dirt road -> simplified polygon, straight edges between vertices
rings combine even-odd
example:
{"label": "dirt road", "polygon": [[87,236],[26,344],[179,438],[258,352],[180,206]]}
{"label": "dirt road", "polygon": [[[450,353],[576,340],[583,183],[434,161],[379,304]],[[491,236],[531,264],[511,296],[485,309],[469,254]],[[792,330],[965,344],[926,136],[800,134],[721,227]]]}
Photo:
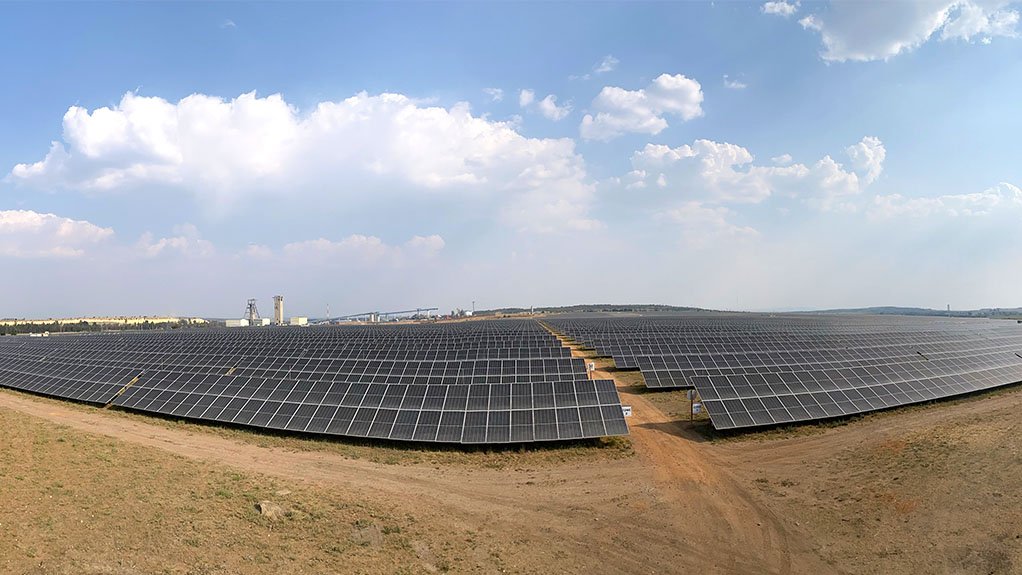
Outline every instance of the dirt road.
{"label": "dirt road", "polygon": [[652,476],[660,496],[670,508],[675,517],[674,527],[685,540],[696,542],[698,548],[709,551],[709,555],[703,554],[694,566],[708,566],[729,573],[810,573],[835,572],[834,568],[823,564],[811,550],[800,542],[806,539],[804,534],[794,532],[758,501],[729,474],[725,465],[698,441],[698,437],[678,421],[666,415],[633,387],[615,377],[618,373],[608,368],[609,360],[592,358],[566,340],[574,355],[595,363],[594,379],[615,379],[623,404],[631,405],[633,415],[629,420],[630,436],[640,460],[638,472]]}
{"label": "dirt road", "polygon": [[[685,499],[694,493],[661,489],[662,471],[645,470],[632,458],[620,461],[510,471],[379,464],[316,451],[286,451],[254,445],[200,432],[191,433],[76,405],[67,405],[0,390],[0,407],[80,430],[218,465],[346,491],[365,501],[392,501],[429,518],[442,530],[456,532],[467,529],[482,532],[495,539],[515,538],[519,544],[509,552],[511,572],[546,572],[545,566],[530,555],[529,547],[539,544],[552,556],[546,565],[562,572],[639,573],[677,572],[689,565],[702,565],[711,572],[764,572],[756,555],[745,550],[722,554],[710,541],[728,542],[730,533],[715,534],[713,525],[701,525],[699,519],[685,514],[700,507]],[[668,435],[651,440],[666,460]],[[685,470],[685,464],[673,462],[668,469]],[[657,431],[639,430],[639,435],[659,436]]]}
{"label": "dirt road", "polygon": [[[0,406],[72,428],[219,465],[347,491],[367,500],[400,501],[403,506],[428,514],[447,530],[456,526],[485,531],[497,539],[511,534],[530,542],[540,541],[557,556],[558,570],[567,572],[668,573],[697,567],[710,573],[812,572],[812,555],[793,547],[782,525],[703,455],[694,443],[670,432],[671,423],[652,406],[635,397],[631,436],[639,457],[590,465],[585,463],[513,471],[379,464],[316,451],[284,451],[199,432],[191,433],[100,410],[39,399],[23,394],[0,391]],[[522,570],[544,569],[525,560],[514,564]],[[529,544],[523,543],[520,550],[524,559]]]}
{"label": "dirt road", "polygon": [[[629,423],[635,456],[613,459],[567,459],[565,463],[531,462],[527,454],[517,467],[496,469],[467,465],[377,463],[322,450],[259,445],[259,433],[239,432],[229,438],[201,425],[176,426],[157,420],[0,390],[0,412],[16,412],[90,437],[96,436],[216,467],[276,478],[285,486],[302,486],[414,517],[421,529],[431,533],[430,545],[458,559],[453,570],[486,573],[677,573],[695,570],[711,573],[763,573],[920,572],[1009,573],[1022,554],[1015,529],[1022,507],[1013,487],[1022,466],[1022,450],[1013,439],[1022,431],[1022,393],[1010,392],[877,415],[833,428],[710,443],[648,399],[651,395],[618,381],[623,402],[634,407]],[[601,362],[595,377],[618,376]],[[957,546],[942,554],[936,546],[949,540]],[[126,469],[138,462],[126,455],[121,462]],[[0,527],[11,520],[0,510]],[[7,454],[6,461],[18,461],[18,454]],[[324,567],[309,573],[338,572]],[[883,535],[883,554],[875,549]],[[984,475],[969,474],[978,466]]]}

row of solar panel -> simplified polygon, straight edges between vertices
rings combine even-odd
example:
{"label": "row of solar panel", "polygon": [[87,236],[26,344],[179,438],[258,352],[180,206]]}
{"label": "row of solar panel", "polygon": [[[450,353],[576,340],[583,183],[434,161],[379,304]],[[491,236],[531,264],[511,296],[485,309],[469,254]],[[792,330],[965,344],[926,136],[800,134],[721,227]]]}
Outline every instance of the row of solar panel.
{"label": "row of solar panel", "polygon": [[[340,347],[352,347],[360,349],[491,349],[523,347],[557,347],[558,339],[540,327],[534,332],[503,335],[470,334],[460,337],[447,334],[435,334],[425,337],[415,336],[427,326],[416,327],[393,333],[389,336],[366,334],[363,328],[348,330],[336,328],[301,330],[273,330],[247,331],[215,329],[164,332],[84,334],[74,343],[78,346],[94,346],[127,341],[133,346],[141,348],[164,347],[218,347],[251,346],[257,348],[284,349],[293,351],[305,349],[332,349]],[[44,341],[32,345],[55,345]]]}
{"label": "row of solar panel", "polygon": [[548,383],[476,384],[462,386],[347,383],[332,383],[286,380],[259,380],[230,376],[195,378],[188,374],[163,371],[145,375],[125,392],[124,397],[152,397],[154,392],[181,395],[175,402],[187,397],[210,396],[233,398],[249,398],[312,404],[342,405],[359,407],[365,405],[412,409],[422,408],[444,410],[524,409],[555,407],[610,405],[619,401],[613,383],[608,380],[580,380]]}
{"label": "row of solar panel", "polygon": [[695,317],[580,319],[551,320],[555,329],[607,356],[612,353],[618,369],[640,369],[648,388],[696,387],[716,428],[736,428],[840,416],[958,394],[1022,381],[1022,332],[1017,325],[1000,322],[894,319],[886,318],[875,323],[831,317],[809,321],[747,315],[718,322]]}
{"label": "row of solar panel", "polygon": [[954,335],[955,340],[941,339],[930,339],[915,341],[903,340],[896,343],[882,343],[878,341],[863,341],[839,343],[820,338],[815,344],[803,341],[784,343],[773,342],[761,345],[739,345],[708,342],[704,340],[697,344],[626,345],[620,344],[608,344],[597,339],[582,341],[585,345],[597,348],[609,355],[655,356],[668,355],[688,355],[806,353],[883,354],[894,353],[907,347],[925,347],[936,352],[954,352],[1013,344],[1019,341],[1018,334],[996,334],[959,332]]}
{"label": "row of solar panel", "polygon": [[[535,322],[514,322],[509,334],[481,340],[506,342],[510,349],[455,351],[443,349],[443,334],[437,335],[432,351],[394,351],[363,333],[346,329],[340,338],[330,330],[268,330],[253,338],[225,330],[43,338],[0,338],[0,386],[142,411],[203,420],[294,431],[405,440],[471,443],[496,443],[579,439],[628,433],[614,382],[588,380],[583,360],[570,358],[570,351]],[[501,322],[487,322],[487,329],[473,328],[475,334],[509,327]],[[373,350],[361,350],[349,345],[354,341],[371,341]],[[415,340],[416,325],[403,328]],[[280,345],[275,336],[287,337],[289,345]],[[215,354],[202,347],[208,343],[219,349]],[[311,346],[321,358],[309,358]],[[547,345],[519,345],[543,340]],[[398,357],[419,357],[427,360],[402,360]]]}
{"label": "row of solar panel", "polygon": [[131,381],[132,376],[113,376],[105,377],[97,376],[87,379],[81,376],[66,376],[47,374],[16,373],[0,370],[0,386],[56,397],[98,404],[106,404]]}
{"label": "row of solar panel", "polygon": [[[581,379],[586,377],[585,366],[581,360],[567,360],[557,364],[538,366],[521,365],[482,369],[478,366],[449,363],[378,366],[373,370],[347,372],[347,370],[306,372],[289,369],[276,370],[199,366],[172,368],[178,371],[195,375],[233,375],[256,378],[299,379],[311,381],[378,382],[403,383],[441,383],[455,385],[464,385],[474,383],[524,383]],[[64,361],[36,361],[0,358],[0,369],[16,373],[47,375],[67,374],[76,375],[80,373],[122,370],[139,373],[153,367],[128,363],[105,365],[98,359],[83,363]],[[170,369],[172,366],[162,366],[154,369]]]}
{"label": "row of solar panel", "polygon": [[13,372],[44,375],[90,371],[126,370],[138,373],[147,369],[173,369],[198,376],[230,374],[256,378],[301,379],[312,381],[337,381],[358,382],[388,381],[396,383],[439,383],[464,385],[473,383],[528,382],[574,380],[586,376],[578,371],[546,371],[475,373],[452,370],[420,371],[410,370],[401,372],[384,370],[375,372],[357,373],[331,373],[321,372],[309,373],[286,370],[259,370],[243,369],[239,370],[200,366],[188,367],[166,366],[155,368],[140,366],[80,364],[69,362],[33,362],[18,361],[4,363],[1,369]]}
{"label": "row of solar panel", "polygon": [[[858,366],[880,363],[895,363],[916,361],[920,359],[951,359],[965,355],[998,351],[1013,351],[1022,347],[1022,337],[1017,329],[1005,324],[976,328],[974,324],[965,324],[967,329],[957,326],[949,333],[937,333],[931,337],[915,339],[942,340],[940,344],[933,343],[925,345],[902,342],[896,345],[859,348],[838,350],[826,349],[828,335],[820,335],[817,342],[821,349],[804,349],[808,344],[799,344],[800,348],[764,353],[736,353],[731,349],[701,350],[692,354],[665,353],[659,356],[637,356],[613,354],[617,366],[622,369],[641,369],[644,375],[666,371],[670,374],[649,377],[651,387],[675,383],[685,385],[687,376],[727,373],[759,367],[765,369],[776,366],[795,366],[817,363],[831,362],[833,367]],[[597,344],[597,350],[606,355],[610,352]],[[578,329],[569,329],[570,335],[577,336]],[[949,339],[960,338],[953,343],[948,343]]]}
{"label": "row of solar panel", "polygon": [[984,358],[991,362],[1016,363],[1022,358],[1012,349],[1022,349],[1019,347],[1005,350],[969,353],[959,352],[955,354],[927,354],[915,353],[911,355],[891,358],[863,359],[848,361],[814,361],[808,357],[803,361],[786,360],[779,357],[782,362],[775,363],[759,358],[750,358],[745,362],[733,361],[733,357],[717,357],[721,364],[715,365],[711,362],[697,363],[700,359],[682,356],[654,357],[638,357],[636,363],[638,368],[644,371],[676,371],[689,375],[704,375],[754,373],[762,371],[789,371],[810,366],[821,369],[842,369],[873,368],[898,371],[899,366],[953,364],[961,360]]}
{"label": "row of solar panel", "polygon": [[[579,358],[480,360],[444,361],[402,361],[338,359],[328,360],[312,360],[283,358],[253,362],[244,358],[224,362],[220,361],[212,362],[206,358],[197,358],[181,365],[216,365],[241,369],[266,369],[312,373],[350,373],[406,371],[429,373],[434,371],[476,373],[527,373],[549,371],[585,374],[584,361]],[[54,356],[35,358],[0,354],[0,362],[18,361],[23,362],[72,361],[76,362],[129,363],[135,365],[179,365],[172,361],[153,362],[148,358],[125,354],[114,356],[98,353],[88,356],[69,358]]]}
{"label": "row of solar panel", "polygon": [[7,345],[0,339],[0,351],[11,354],[47,356],[59,354],[71,357],[79,354],[131,352],[140,355],[159,357],[193,357],[197,355],[215,357],[228,357],[330,359],[341,357],[353,359],[434,360],[553,358],[571,356],[562,348],[547,346],[522,346],[491,349],[444,349],[440,348],[403,350],[399,349],[362,349],[352,346],[340,346],[332,350],[299,348],[295,349],[281,349],[261,348],[257,345],[244,345],[218,346],[205,349],[200,346],[177,347],[171,346],[134,347],[120,342],[109,342],[103,345],[76,346]]}
{"label": "row of solar panel", "polygon": [[[401,410],[382,408],[331,407],[282,403],[248,401],[237,399],[226,403],[222,400],[216,404],[190,406],[181,404],[165,410],[138,408],[146,411],[219,422],[299,432],[397,440],[458,443],[507,443],[570,440],[627,434],[620,405],[614,406],[506,411],[482,411],[454,412]],[[212,416],[200,416],[199,412],[216,414]]]}
{"label": "row of solar panel", "polygon": [[351,350],[350,353],[338,351],[328,354],[322,351],[314,353],[300,350],[288,356],[285,352],[262,352],[252,349],[247,355],[236,351],[229,353],[213,353],[198,351],[193,354],[172,353],[165,351],[127,351],[98,348],[63,349],[59,348],[11,350],[0,347],[0,355],[25,357],[70,358],[89,357],[99,352],[113,357],[130,354],[136,357],[143,357],[155,362],[182,362],[197,357],[230,361],[246,360],[250,362],[267,361],[280,358],[299,359],[306,361],[329,361],[340,356],[347,360],[400,361],[426,361],[517,360],[537,358],[570,358],[570,351],[566,348],[533,348],[482,350],[463,350],[365,351]]}
{"label": "row of solar panel", "polygon": [[820,347],[812,348],[804,344],[799,348],[782,348],[766,351],[739,350],[723,346],[715,349],[711,346],[639,346],[601,347],[601,351],[613,356],[650,356],[654,357],[673,356],[683,356],[704,358],[715,356],[745,356],[753,358],[759,356],[781,356],[797,358],[809,356],[823,360],[838,360],[846,358],[880,358],[914,353],[922,347],[933,353],[955,353],[965,351],[980,351],[1015,346],[1022,341],[1022,335],[1013,334],[1009,336],[977,338],[973,340],[954,342],[918,342],[866,347],[849,347],[833,348],[820,341]]}
{"label": "row of solar panel", "polygon": [[879,368],[863,368],[834,370],[806,369],[787,372],[762,372],[745,375],[697,376],[690,378],[694,385],[703,385],[707,391],[705,398],[737,398],[776,394],[778,389],[785,393],[800,393],[891,384],[965,374],[993,369],[1007,368],[1016,370],[1022,377],[1022,365],[1016,357],[1013,361],[986,361],[976,358],[963,358],[957,363],[940,365],[920,363],[914,366],[886,366]]}
{"label": "row of solar panel", "polygon": [[969,393],[1022,381],[1022,366],[989,369],[953,375],[884,384],[866,385],[855,383],[841,389],[815,392],[791,393],[782,387],[742,398],[718,399],[722,388],[711,384],[704,378],[693,379],[714,426],[719,429],[725,429],[804,421],[855,414]]}
{"label": "row of solar panel", "polygon": [[612,381],[590,380],[544,384],[464,385],[325,384],[308,382],[254,381],[246,378],[224,377],[212,383],[196,383],[186,374],[154,373],[117,395],[130,381],[129,376],[98,378],[94,381],[22,374],[12,377],[0,371],[0,385],[38,393],[97,403],[108,403],[135,410],[210,421],[303,432],[422,441],[485,443],[566,440],[627,434],[619,398]]}
{"label": "row of solar panel", "polygon": [[992,365],[1006,365],[1017,364],[1020,359],[1016,353],[1006,352],[972,355],[965,354],[937,359],[923,359],[918,356],[907,358],[900,362],[894,361],[871,361],[863,360],[854,362],[789,364],[781,365],[755,365],[720,368],[681,368],[657,366],[644,362],[641,357],[636,363],[646,379],[648,387],[691,387],[690,378],[697,376],[736,375],[762,373],[782,373],[806,369],[827,370],[876,370],[875,377],[896,380],[899,373],[914,369],[932,369],[940,372],[953,371],[967,365],[972,361],[985,361]]}

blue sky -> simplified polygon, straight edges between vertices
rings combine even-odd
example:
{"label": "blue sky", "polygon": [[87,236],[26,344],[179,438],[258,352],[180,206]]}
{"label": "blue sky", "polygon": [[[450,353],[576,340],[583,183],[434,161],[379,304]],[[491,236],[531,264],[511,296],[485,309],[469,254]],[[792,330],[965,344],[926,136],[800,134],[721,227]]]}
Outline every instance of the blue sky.
{"label": "blue sky", "polygon": [[751,310],[889,305],[976,307],[1022,305],[1016,287],[1022,283],[1022,166],[1020,158],[1022,59],[1018,3],[952,1],[895,3],[393,3],[375,4],[117,3],[0,3],[0,61],[8,81],[0,94],[0,260],[15,280],[5,282],[3,316],[162,313],[239,316],[247,298],[284,294],[294,314],[396,309],[552,305],[586,302],[651,302]]}

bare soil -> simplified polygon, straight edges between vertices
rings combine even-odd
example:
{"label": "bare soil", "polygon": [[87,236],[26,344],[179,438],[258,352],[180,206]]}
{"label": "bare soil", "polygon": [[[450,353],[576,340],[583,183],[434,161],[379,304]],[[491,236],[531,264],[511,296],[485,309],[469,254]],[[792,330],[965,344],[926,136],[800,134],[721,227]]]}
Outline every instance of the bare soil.
{"label": "bare soil", "polygon": [[[597,377],[614,377],[624,402],[633,407],[630,438],[549,448],[462,450],[300,438],[166,420],[47,399],[5,390],[0,392],[0,572],[46,575],[348,573],[1011,573],[1022,571],[1022,503],[1018,489],[1022,468],[1022,396],[1016,389],[879,414],[845,422],[720,437],[703,421],[688,422],[688,403],[683,393],[646,391],[637,372],[616,371],[609,360],[597,359]],[[264,500],[279,504],[288,512],[282,520],[267,519],[255,507]]]}

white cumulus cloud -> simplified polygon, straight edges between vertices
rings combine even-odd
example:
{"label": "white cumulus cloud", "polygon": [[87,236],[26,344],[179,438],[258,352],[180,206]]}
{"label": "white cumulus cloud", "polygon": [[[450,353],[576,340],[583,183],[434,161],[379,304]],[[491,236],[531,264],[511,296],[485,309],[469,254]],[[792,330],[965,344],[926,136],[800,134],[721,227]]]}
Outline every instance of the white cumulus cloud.
{"label": "white cumulus cloud", "polygon": [[601,61],[593,67],[593,72],[597,74],[603,74],[614,70],[619,63],[618,59],[611,55],[606,55]]}
{"label": "white cumulus cloud", "polygon": [[22,258],[79,257],[89,249],[112,237],[115,231],[81,220],[75,220],[50,213],[42,213],[26,210],[0,210],[0,256]]}
{"label": "white cumulus cloud", "polygon": [[440,235],[434,234],[429,236],[415,236],[406,243],[406,247],[412,250],[431,254],[439,252],[444,248],[446,244],[443,238]]}
{"label": "white cumulus cloud", "polygon": [[388,244],[378,237],[359,234],[352,234],[340,240],[330,240],[325,238],[289,243],[283,246],[282,252],[285,257],[304,261],[339,264],[344,262],[366,264],[399,264],[408,259],[426,258],[434,256],[445,248],[445,240],[440,235],[414,236],[402,244],[394,245]]}
{"label": "white cumulus cloud", "polygon": [[239,254],[247,258],[260,259],[266,259],[273,256],[273,250],[268,246],[260,244],[249,244],[249,245]]}
{"label": "white cumulus cloud", "polygon": [[756,229],[749,226],[736,225],[730,221],[736,216],[733,211],[725,207],[706,205],[697,201],[685,201],[675,207],[662,212],[659,216],[671,223],[678,225],[687,245],[691,247],[704,247],[721,238],[732,238],[741,239],[753,238],[759,235]]}
{"label": "white cumulus cloud", "polygon": [[490,97],[493,102],[499,102],[503,100],[504,94],[503,89],[497,88],[484,88],[483,92]]}
{"label": "white cumulus cloud", "polygon": [[858,172],[863,174],[864,183],[869,184],[875,181],[883,171],[883,164],[886,157],[886,150],[880,139],[876,137],[865,137],[858,143],[845,149],[851,160],[853,168]]}
{"label": "white cumulus cloud", "polygon": [[54,142],[43,160],[16,165],[8,177],[18,185],[48,190],[69,189],[95,193],[147,193],[154,185],[188,193],[212,213],[226,214],[237,203],[253,196],[285,196],[291,201],[342,209],[351,198],[385,195],[395,198],[428,196],[434,204],[445,201],[499,214],[509,225],[524,230],[591,229],[596,223],[587,215],[594,189],[572,139],[525,138],[515,124],[474,116],[466,103],[447,108],[428,106],[401,94],[358,94],[344,100],[322,102],[304,114],[277,95],[259,97],[253,92],[228,100],[196,93],[177,102],[127,93],[118,105],[90,110],[72,105],[63,118],[63,142]]}
{"label": "white cumulus cloud", "polygon": [[580,126],[580,132],[583,139],[607,141],[626,133],[636,133],[657,134],[669,126],[665,116],[676,116],[685,121],[701,116],[703,96],[700,83],[681,74],[674,75],[662,74],[646,87],[638,90],[631,90],[610,86],[604,87],[594,100],[591,107],[593,113],[585,115]]}
{"label": "white cumulus cloud", "polygon": [[[861,182],[857,174],[847,170],[828,155],[810,165],[792,162],[790,156],[775,158],[774,163],[784,163],[788,165],[757,165],[753,154],[743,147],[735,144],[701,139],[675,148],[664,145],[649,144],[633,154],[632,163],[634,169],[628,178],[634,183],[652,183],[653,174],[663,174],[672,187],[703,202],[716,203],[759,203],[776,194],[802,200],[813,207],[827,211],[849,209],[848,200],[860,193],[866,182]],[[878,165],[882,165],[882,157],[876,158],[875,148],[868,148],[874,151],[874,160]],[[876,144],[882,150],[882,144],[877,139]]]}
{"label": "white cumulus cloud", "polygon": [[595,75],[599,75],[607,73],[616,69],[619,63],[618,59],[611,55],[606,55],[601,61],[591,67],[592,72],[579,75],[570,75],[568,80],[588,80]]}
{"label": "white cumulus cloud", "polygon": [[941,40],[956,39],[966,41],[979,40],[988,44],[991,37],[1016,37],[1019,13],[1006,2],[986,2],[966,0],[904,0],[895,2],[832,2],[826,12],[808,15],[799,21],[803,28],[819,33],[824,47],[821,56],[824,60],[836,62],[886,60],[905,52],[913,50],[935,37]]}
{"label": "white cumulus cloud", "polygon": [[766,14],[779,15],[777,16],[789,17],[795,14],[798,10],[801,4],[797,1],[789,3],[783,0],[777,1],[769,1],[764,3],[761,7],[761,11]]}
{"label": "white cumulus cloud", "polygon": [[572,107],[570,103],[559,106],[557,104],[557,96],[550,94],[538,102],[537,107],[541,114],[548,119],[555,121],[560,121],[570,114]]}
{"label": "white cumulus cloud", "polygon": [[145,258],[154,258],[162,256],[176,255],[180,256],[205,258],[214,255],[215,251],[213,244],[203,238],[197,227],[190,223],[186,223],[174,227],[173,233],[177,235],[161,238],[155,238],[151,232],[145,232],[136,244],[137,251]]}
{"label": "white cumulus cloud", "polygon": [[1019,20],[1019,12],[1005,7],[1006,3],[958,2],[953,4],[946,23],[941,29],[941,40],[956,39],[966,41],[970,41],[978,37],[984,44],[989,44],[992,37],[1017,37],[1017,27]]}
{"label": "white cumulus cloud", "polygon": [[537,110],[541,115],[550,120],[555,121],[560,121],[569,115],[572,110],[572,106],[570,102],[560,105],[557,104],[557,96],[553,94],[549,94],[540,100],[537,100],[534,91],[530,89],[522,89],[519,95],[519,104],[521,108],[532,110]]}
{"label": "white cumulus cloud", "polygon": [[930,197],[906,197],[899,194],[877,195],[869,211],[870,216],[880,219],[899,217],[925,217],[935,215],[955,217],[986,216],[1000,210],[1022,208],[1022,189],[1010,183],[1003,182],[982,192],[963,194],[953,194]]}
{"label": "white cumulus cloud", "polygon": [[726,73],[723,77],[723,83],[726,88],[734,90],[740,90],[744,89],[748,87],[747,83],[729,77]]}

